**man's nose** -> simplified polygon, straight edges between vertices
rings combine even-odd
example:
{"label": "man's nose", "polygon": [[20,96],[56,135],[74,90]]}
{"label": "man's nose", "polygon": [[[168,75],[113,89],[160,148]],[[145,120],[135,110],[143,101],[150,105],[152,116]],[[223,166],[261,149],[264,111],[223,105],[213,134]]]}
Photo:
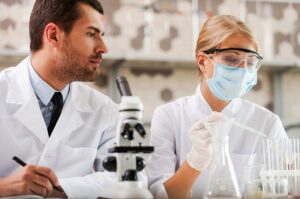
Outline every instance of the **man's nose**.
{"label": "man's nose", "polygon": [[95,50],[98,55],[99,53],[103,54],[108,52],[108,49],[105,43],[101,37],[99,41],[100,42],[98,42]]}

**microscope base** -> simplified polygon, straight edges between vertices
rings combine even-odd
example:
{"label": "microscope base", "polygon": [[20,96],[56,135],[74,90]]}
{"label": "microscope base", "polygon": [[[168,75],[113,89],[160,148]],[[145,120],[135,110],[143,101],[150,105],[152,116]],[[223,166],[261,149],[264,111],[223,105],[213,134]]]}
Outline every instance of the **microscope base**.
{"label": "microscope base", "polygon": [[124,181],[120,182],[117,182],[113,184],[110,185],[110,187],[106,188],[105,189],[99,198],[116,199],[153,199],[153,197],[149,190],[147,188],[143,187],[142,182],[136,181]]}

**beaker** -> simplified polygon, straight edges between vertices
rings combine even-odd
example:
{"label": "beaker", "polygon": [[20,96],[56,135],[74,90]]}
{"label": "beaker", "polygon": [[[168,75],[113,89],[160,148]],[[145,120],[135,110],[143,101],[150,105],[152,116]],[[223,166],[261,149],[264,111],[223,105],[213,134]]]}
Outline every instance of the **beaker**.
{"label": "beaker", "polygon": [[211,199],[224,198],[222,199],[229,198],[241,198],[241,194],[237,179],[233,165],[230,157],[229,150],[229,140],[228,133],[231,128],[232,124],[232,120],[227,120],[217,124],[205,124],[206,128],[212,133],[212,142],[214,149],[214,157],[208,169],[208,180],[203,194],[204,198]]}
{"label": "beaker", "polygon": [[245,180],[244,185],[245,183],[244,194],[244,198],[247,199],[262,199],[262,181],[260,175],[261,171],[264,169],[264,165],[263,164],[260,164],[256,165],[250,165],[245,167],[245,172],[244,176]]}

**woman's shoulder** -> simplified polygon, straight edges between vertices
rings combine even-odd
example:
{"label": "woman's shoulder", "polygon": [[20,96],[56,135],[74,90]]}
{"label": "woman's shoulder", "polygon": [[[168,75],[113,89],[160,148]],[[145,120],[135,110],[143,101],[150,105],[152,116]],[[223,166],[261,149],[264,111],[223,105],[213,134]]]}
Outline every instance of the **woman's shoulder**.
{"label": "woman's shoulder", "polygon": [[239,99],[240,107],[249,113],[251,113],[256,117],[268,118],[272,120],[278,119],[278,116],[270,110],[263,106],[250,101],[245,99]]}
{"label": "woman's shoulder", "polygon": [[187,125],[189,128],[189,121],[190,115],[187,113],[190,113],[188,105],[191,98],[191,96],[185,96],[187,97],[182,97],[173,101],[159,106],[155,109],[151,122],[151,127],[152,133],[158,132],[162,132],[162,129],[165,129],[165,134],[170,136],[170,139],[173,139],[175,135],[179,135],[181,133],[181,129],[186,127]]}
{"label": "woman's shoulder", "polygon": [[156,114],[158,112],[163,112],[167,113],[167,112],[176,114],[174,113],[181,111],[181,110],[186,108],[187,105],[188,107],[189,101],[194,97],[192,96],[185,96],[180,98],[179,98],[175,100],[159,106],[156,108],[154,114]]}
{"label": "woman's shoulder", "polygon": [[267,109],[267,108],[257,104],[244,99],[240,99],[236,100],[236,104],[238,104],[235,114],[234,114],[237,121],[254,129],[266,135],[268,138],[273,137],[286,137],[286,134],[284,128],[280,119],[277,115],[270,110]]}

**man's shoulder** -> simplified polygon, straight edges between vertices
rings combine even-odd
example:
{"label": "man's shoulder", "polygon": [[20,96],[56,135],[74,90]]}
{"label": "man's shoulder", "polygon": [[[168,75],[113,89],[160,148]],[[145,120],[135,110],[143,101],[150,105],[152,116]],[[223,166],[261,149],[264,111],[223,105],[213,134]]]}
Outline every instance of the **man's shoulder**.
{"label": "man's shoulder", "polygon": [[15,67],[9,67],[5,69],[0,72],[0,90],[2,94],[8,91],[10,82],[14,77],[17,70],[17,68]]}
{"label": "man's shoulder", "polygon": [[6,68],[0,72],[0,81],[7,81],[7,80],[11,74],[13,74],[16,70],[17,69],[15,66],[11,66]]}
{"label": "man's shoulder", "polygon": [[[2,103],[7,101],[7,99],[9,92],[16,92],[16,90],[14,86],[16,82],[20,82],[20,78],[23,76],[22,71],[19,70],[20,67],[17,68],[16,66],[11,66],[6,68],[0,72],[0,94],[1,92],[0,98],[0,102]],[[24,84],[20,85],[23,86],[21,89],[24,89]],[[14,94],[10,96],[15,96]],[[21,72],[18,72],[19,71]]]}
{"label": "man's shoulder", "polygon": [[110,98],[104,94],[88,85],[87,83],[81,82],[72,82],[71,84],[71,88],[77,91],[79,91],[83,93],[81,94],[88,95],[89,95],[90,98],[97,98],[97,99],[101,98],[109,100]]}
{"label": "man's shoulder", "polygon": [[71,90],[77,93],[75,93],[76,97],[79,97],[84,98],[85,101],[89,103],[92,108],[96,108],[100,106],[108,106],[117,108],[118,106],[112,100],[112,99],[107,96],[99,91],[95,89],[83,82],[74,82],[72,83],[71,84]]}
{"label": "man's shoulder", "polygon": [[7,66],[6,68],[1,71],[0,72],[0,81],[6,81],[11,78],[15,77],[16,74],[23,75],[23,70],[22,70],[24,65],[25,65],[28,60],[28,57],[25,58],[20,62],[15,65]]}

